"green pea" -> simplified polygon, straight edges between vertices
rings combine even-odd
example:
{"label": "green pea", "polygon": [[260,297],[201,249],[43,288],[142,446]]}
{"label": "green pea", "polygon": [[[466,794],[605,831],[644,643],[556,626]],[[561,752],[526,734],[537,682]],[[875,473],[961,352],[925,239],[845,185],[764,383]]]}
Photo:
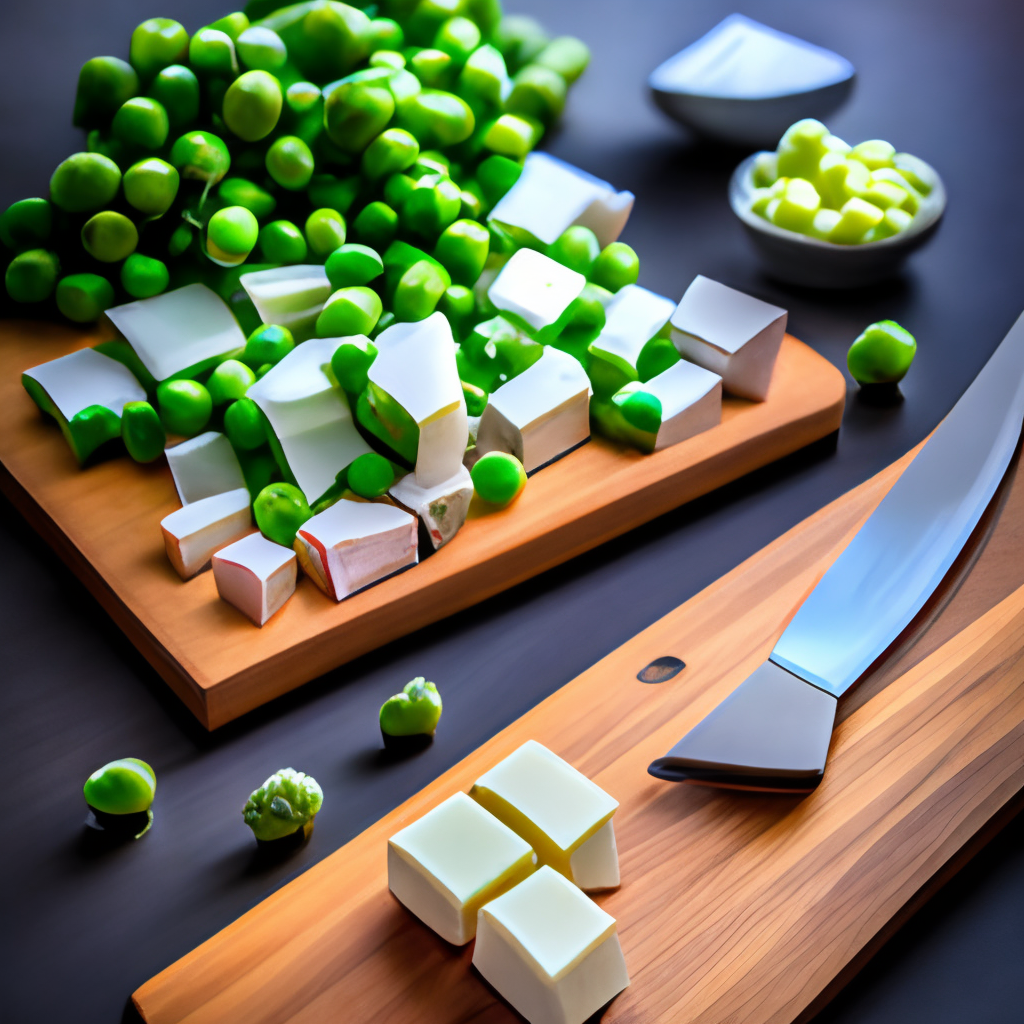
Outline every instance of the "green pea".
{"label": "green pea", "polygon": [[477,183],[471,179],[463,182],[463,187],[460,195],[461,201],[460,217],[464,219],[483,221],[488,211],[488,207]]}
{"label": "green pea", "polygon": [[60,270],[60,263],[55,253],[42,249],[31,249],[18,254],[9,264],[5,274],[5,284],[8,295],[17,303],[34,303],[44,301],[53,293]]}
{"label": "green pea", "polygon": [[371,180],[377,180],[398,172],[404,171],[415,163],[419,153],[419,145],[414,136],[401,128],[392,128],[384,131],[373,140],[363,153],[361,165],[363,174]]}
{"label": "green pea", "polygon": [[314,209],[331,208],[344,215],[348,212],[358,196],[363,182],[357,174],[341,179],[331,174],[324,173],[313,176],[307,188],[307,196]]}
{"label": "green pea", "polygon": [[271,29],[260,26],[250,26],[239,35],[236,41],[236,51],[243,65],[250,69],[276,72],[284,67],[288,59],[287,49],[281,37]]}
{"label": "green pea", "polygon": [[395,111],[395,100],[385,82],[380,78],[348,81],[332,90],[325,100],[324,123],[328,137],[345,152],[360,152],[381,132],[386,128]]}
{"label": "green pea", "polygon": [[506,111],[536,119],[544,124],[550,124],[560,116],[565,106],[567,87],[565,80],[555,70],[536,64],[531,64],[521,69],[512,79],[512,88],[505,105]]}
{"label": "green pea", "polygon": [[379,714],[379,724],[387,746],[391,738],[434,736],[442,711],[442,701],[434,683],[426,681],[423,677],[418,677],[407,683],[402,692],[391,697],[382,705]]}
{"label": "green pea", "polygon": [[383,273],[383,262],[378,252],[367,246],[348,242],[332,252],[326,261],[325,270],[332,287],[338,289],[356,285],[364,285]]}
{"label": "green pea", "polygon": [[362,286],[340,288],[329,297],[317,319],[316,332],[319,337],[345,337],[353,335],[368,335],[375,325],[382,311],[382,303],[379,295],[371,289]]}
{"label": "green pea", "polygon": [[390,206],[380,201],[375,201],[364,207],[352,224],[352,235],[366,245],[378,251],[383,251],[395,238],[398,228],[398,215]]}
{"label": "green pea", "polygon": [[467,93],[483,103],[498,106],[503,103],[510,87],[507,71],[503,57],[497,49],[490,45],[484,45],[477,48],[466,60],[459,77],[459,92]]}
{"label": "green pea", "polygon": [[159,260],[139,253],[131,253],[122,265],[120,277],[122,286],[127,293],[136,299],[149,298],[165,291],[169,283],[169,272],[166,264]]}
{"label": "green pea", "polygon": [[235,44],[240,37],[250,26],[249,18],[242,12],[233,12],[211,23],[209,27],[224,32]]}
{"label": "green pea", "polygon": [[227,34],[219,30],[207,27],[199,30],[191,39],[188,50],[188,63],[194,71],[207,77],[216,77],[232,79],[238,74],[238,64],[233,41]]}
{"label": "green pea", "polygon": [[524,159],[539,139],[543,129],[539,122],[531,118],[514,114],[503,114],[485,128],[480,138],[480,142],[483,148],[492,152],[518,161]]}
{"label": "green pea", "polygon": [[515,456],[504,452],[493,451],[483,455],[475,464],[470,472],[475,492],[483,501],[498,507],[506,507],[519,496],[526,484],[527,478],[522,464]]}
{"label": "green pea", "polygon": [[488,395],[486,391],[476,386],[465,381],[461,381],[462,389],[468,415],[472,417],[482,416],[488,401]]}
{"label": "green pea", "polygon": [[474,22],[467,17],[457,16],[449,19],[442,24],[433,40],[433,46],[446,53],[459,65],[463,64],[475,49],[481,45],[482,40],[480,30]]}
{"label": "green pea", "polygon": [[[279,27],[292,59],[304,75],[314,80],[329,82],[338,79],[360,64],[368,56],[370,20],[364,12],[348,5],[338,4],[313,5],[297,24],[295,34],[290,34],[281,26],[275,25],[273,17],[263,22],[275,30]],[[287,8],[281,15],[287,16]]]}
{"label": "green pea", "polygon": [[267,263],[284,264],[301,264],[306,260],[308,252],[307,242],[300,229],[288,220],[277,220],[266,225],[259,231],[259,246],[264,259]]}
{"label": "green pea", "polygon": [[494,206],[515,184],[522,172],[522,166],[515,161],[501,155],[492,155],[483,160],[477,168],[476,178],[484,198],[489,206]]}
{"label": "green pea", "polygon": [[467,139],[472,135],[475,125],[475,120],[472,110],[464,100],[447,92],[430,89],[426,89],[402,102],[399,112],[399,124],[413,134],[422,145],[454,145]]}
{"label": "green pea", "polygon": [[163,453],[166,443],[166,432],[158,414],[148,401],[135,401],[125,404],[121,416],[121,437],[129,454],[136,462],[147,463],[157,460]]}
{"label": "green pea", "polygon": [[102,813],[118,815],[144,812],[150,809],[155,795],[156,785],[155,773],[150,765],[136,758],[123,758],[109,763],[91,774],[84,784],[83,790],[86,801],[91,808]]}
{"label": "green pea", "polygon": [[231,165],[231,156],[223,140],[213,133],[202,131],[191,131],[180,136],[173,144],[170,155],[170,162],[185,178],[196,179],[212,184],[216,184],[223,179]]}
{"label": "green pea", "polygon": [[342,389],[351,394],[360,394],[367,386],[369,370],[378,353],[376,346],[366,339],[353,338],[339,345],[332,356],[331,365],[335,377]]}
{"label": "green pea", "polygon": [[541,25],[531,16],[503,16],[495,32],[493,42],[502,53],[511,70],[516,69],[534,60],[550,44],[550,39]]}
{"label": "green pea", "polygon": [[322,98],[321,89],[313,83],[305,81],[300,81],[292,84],[287,88],[285,95],[285,103],[290,112],[297,115],[305,114],[317,108]]}
{"label": "green pea", "polygon": [[170,126],[178,131],[198,119],[200,105],[200,90],[198,80],[193,72],[189,68],[179,64],[174,64],[162,69],[150,85],[149,95],[162,104],[167,114]]}
{"label": "green pea", "polygon": [[208,222],[206,239],[207,255],[215,262],[222,266],[236,266],[244,261],[257,243],[259,231],[258,221],[250,211],[239,205],[218,210]]}
{"label": "green pea", "polygon": [[304,189],[309,183],[314,169],[314,157],[307,144],[295,136],[282,136],[275,140],[267,151],[265,161],[267,172],[283,188],[293,191]]}
{"label": "green pea", "polygon": [[244,207],[260,220],[264,220],[274,212],[277,202],[274,196],[253,182],[241,177],[230,177],[223,180],[218,187],[218,197],[227,205]]}
{"label": "green pea", "polygon": [[590,60],[590,51],[581,40],[570,36],[563,36],[552,40],[534,59],[535,65],[546,67],[558,73],[568,85],[572,85],[586,69]]}
{"label": "green pea", "polygon": [[234,448],[244,451],[255,451],[267,441],[262,412],[253,400],[245,397],[239,397],[228,406],[224,414],[224,428],[227,436]]}
{"label": "green pea", "polygon": [[409,175],[415,181],[428,174],[438,174],[450,178],[454,177],[450,169],[450,161],[438,150],[424,150],[419,155],[415,163],[409,171]]}
{"label": "green pea", "polygon": [[471,288],[462,285],[454,284],[446,289],[437,307],[445,315],[456,334],[460,336],[464,334],[467,326],[475,311],[475,296]]}
{"label": "green pea", "polygon": [[400,210],[408,196],[416,185],[416,179],[404,174],[398,173],[390,176],[384,183],[384,200],[394,210]]}
{"label": "green pea", "polygon": [[289,328],[271,324],[265,324],[255,329],[248,337],[242,359],[252,368],[257,368],[266,364],[275,365],[295,348],[295,343]]}
{"label": "green pea", "polygon": [[142,23],[132,32],[129,61],[142,79],[149,80],[164,68],[170,65],[183,63],[189,49],[189,37],[183,26],[174,20],[165,18],[151,18]]}
{"label": "green pea", "polygon": [[244,397],[247,390],[256,380],[255,373],[244,363],[236,359],[227,359],[214,369],[207,381],[206,386],[215,407]]}
{"label": "green pea", "polygon": [[461,9],[475,22],[485,36],[489,38],[494,35],[500,24],[502,17],[502,0],[466,0]]}
{"label": "green pea", "polygon": [[56,303],[61,313],[70,320],[81,323],[95,321],[108,308],[114,304],[114,289],[111,283],[103,276],[91,273],[67,275],[58,282],[55,295]]}
{"label": "green pea", "polygon": [[415,322],[424,319],[432,313],[451,282],[447,274],[442,274],[435,261],[421,260],[412,265],[400,278],[394,293],[393,312],[399,321]]}
{"label": "green pea", "polygon": [[902,380],[913,362],[917,347],[915,337],[894,321],[886,320],[869,325],[853,343],[848,353],[847,362],[851,374],[861,386],[879,384],[895,384]]}
{"label": "green pea", "polygon": [[52,206],[48,200],[40,198],[31,198],[14,202],[0,217],[0,241],[8,248],[16,252],[40,247],[48,241],[51,234],[53,218]]}
{"label": "green pea", "polygon": [[461,190],[450,179],[439,174],[426,175],[419,180],[404,202],[401,212],[401,222],[404,228],[426,238],[435,238],[457,218],[461,210]]}
{"label": "green pea", "polygon": [[168,242],[167,249],[168,253],[171,257],[175,257],[179,256],[187,250],[192,243],[194,238],[194,232],[191,225],[183,222],[173,232]]}
{"label": "green pea", "polygon": [[233,133],[244,141],[255,142],[267,136],[276,126],[282,110],[283,100],[280,84],[274,76],[263,70],[252,70],[243,74],[230,85],[224,98],[223,115],[225,123]]}
{"label": "green pea", "polygon": [[386,493],[394,482],[394,470],[389,460],[383,456],[373,452],[368,452],[356,458],[349,466],[346,473],[348,487],[359,496],[369,499],[379,497]]}
{"label": "green pea", "polygon": [[269,539],[290,549],[294,544],[297,531],[312,515],[305,496],[297,486],[287,483],[274,483],[262,489],[254,501],[253,510],[258,528]]}
{"label": "green pea", "polygon": [[632,247],[620,242],[613,242],[603,249],[594,263],[590,275],[591,282],[612,292],[616,291],[629,284],[635,284],[639,275],[639,259]]}
{"label": "green pea", "polygon": [[107,210],[96,214],[87,221],[81,231],[81,239],[83,247],[92,257],[102,262],[112,263],[122,261],[135,250],[138,243],[138,232],[133,222],[121,213]]}
{"label": "green pea", "polygon": [[332,252],[346,242],[346,225],[343,216],[333,209],[316,209],[309,215],[304,225],[305,233],[309,247],[317,257],[324,259]]}
{"label": "green pea", "polygon": [[371,54],[368,63],[370,67],[383,67],[401,70],[405,68],[406,64],[406,57],[400,52],[392,50],[381,49]]}
{"label": "green pea", "polygon": [[462,219],[453,222],[441,233],[432,255],[444,266],[451,276],[453,282],[470,287],[477,281],[488,257],[490,237],[486,227],[475,221]]}
{"label": "green pea", "polygon": [[371,52],[377,52],[382,50],[393,51],[400,50],[405,43],[404,33],[398,22],[390,18],[381,17],[372,19],[367,37]]}
{"label": "green pea", "polygon": [[410,70],[425,88],[441,88],[448,85],[454,69],[452,56],[440,48],[424,48],[413,54],[408,64]]}
{"label": "green pea", "polygon": [[547,248],[547,255],[561,264],[586,276],[590,275],[601,252],[600,246],[595,234],[589,228],[574,225],[570,227]]}
{"label": "green pea", "polygon": [[113,135],[124,144],[147,150],[158,150],[165,144],[169,133],[169,121],[167,113],[158,101],[145,97],[134,97],[123,104],[114,116],[112,124]]}
{"label": "green pea", "polygon": [[112,160],[97,153],[76,153],[66,159],[55,169],[50,181],[50,197],[52,202],[66,212],[75,213],[89,212],[107,206],[116,196],[121,180],[121,171]]}
{"label": "green pea", "polygon": [[157,386],[157,397],[161,419],[169,433],[192,436],[202,431],[209,421],[213,405],[211,396],[207,388],[197,381],[184,379],[176,379],[162,382]]}
{"label": "green pea", "polygon": [[123,187],[125,198],[131,206],[147,216],[158,217],[166,213],[173,203],[177,195],[180,182],[179,172],[170,164],[160,158],[150,157],[134,164],[125,171],[123,178]]}
{"label": "green pea", "polygon": [[79,75],[74,106],[73,122],[76,127],[91,128],[106,127],[119,107],[139,92],[139,80],[135,69],[128,63],[115,57],[95,57],[83,65]]}

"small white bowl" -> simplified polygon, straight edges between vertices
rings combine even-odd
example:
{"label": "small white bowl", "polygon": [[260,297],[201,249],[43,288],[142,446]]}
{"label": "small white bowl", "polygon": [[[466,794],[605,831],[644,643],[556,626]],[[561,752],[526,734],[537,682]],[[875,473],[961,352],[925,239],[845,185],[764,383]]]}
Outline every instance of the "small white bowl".
{"label": "small white bowl", "polygon": [[807,287],[846,289],[868,285],[893,275],[908,256],[926,242],[935,232],[946,208],[946,191],[937,174],[935,186],[923,200],[909,227],[896,235],[874,242],[846,245],[821,240],[776,226],[750,209],[753,190],[753,166],[758,154],[752,154],[735,169],[729,184],[729,200],[733,210],[742,223],[769,273],[780,280]]}

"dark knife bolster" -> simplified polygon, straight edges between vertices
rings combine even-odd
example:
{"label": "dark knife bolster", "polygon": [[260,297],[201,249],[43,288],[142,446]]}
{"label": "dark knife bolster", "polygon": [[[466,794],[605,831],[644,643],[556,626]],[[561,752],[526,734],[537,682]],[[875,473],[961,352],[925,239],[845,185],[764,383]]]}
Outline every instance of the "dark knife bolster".
{"label": "dark knife bolster", "polygon": [[727,788],[767,792],[804,793],[812,791],[823,777],[838,699],[769,660],[757,668],[735,691],[679,741],[666,755],[652,762],[647,771],[659,779]]}

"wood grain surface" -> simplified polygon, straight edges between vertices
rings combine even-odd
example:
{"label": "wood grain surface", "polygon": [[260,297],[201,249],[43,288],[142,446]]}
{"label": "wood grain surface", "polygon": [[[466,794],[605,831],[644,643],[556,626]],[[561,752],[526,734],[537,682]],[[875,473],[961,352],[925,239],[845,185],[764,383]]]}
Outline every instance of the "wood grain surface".
{"label": "wood grain surface", "polygon": [[[1024,782],[1024,569],[1020,556],[1024,519],[1024,474],[1010,474],[970,545],[931,603],[898,641],[890,659],[842,701],[824,782],[810,797],[760,796],[658,782],[645,768],[723,699],[769,652],[792,612],[906,466],[911,454],[810,518],[568,684],[387,816],[139,989],[133,999],[148,1024],[325,1024],[339,1020],[429,1024],[517,1020],[470,966],[471,948],[450,948],[400,906],[386,889],[386,839],[451,794],[468,788],[479,775],[528,738],[540,740],[595,780],[621,802],[615,818],[623,885],[596,900],[616,918],[632,983],[604,1012],[602,1021],[722,1024],[788,1024],[813,1014],[921,900],[970,853],[977,841],[1017,807]],[[661,655],[676,655],[688,666],[671,681],[655,686],[638,682],[637,671]]]}
{"label": "wood grain surface", "polygon": [[726,399],[721,425],[679,445],[648,456],[598,438],[532,477],[522,497],[507,510],[488,513],[476,506],[456,540],[414,568],[337,604],[327,599],[305,578],[288,604],[260,630],[219,598],[209,571],[183,584],[167,560],[158,523],[179,505],[167,465],[138,466],[122,457],[79,470],[57,427],[42,417],[20,386],[20,372],[99,338],[44,323],[9,321],[0,325],[0,488],[83,581],[136,646],[208,729],[218,726],[366,652],[464,608],[569,559],[682,504],[838,430],[843,410],[846,383],[836,368],[796,339],[786,336],[766,403]]}

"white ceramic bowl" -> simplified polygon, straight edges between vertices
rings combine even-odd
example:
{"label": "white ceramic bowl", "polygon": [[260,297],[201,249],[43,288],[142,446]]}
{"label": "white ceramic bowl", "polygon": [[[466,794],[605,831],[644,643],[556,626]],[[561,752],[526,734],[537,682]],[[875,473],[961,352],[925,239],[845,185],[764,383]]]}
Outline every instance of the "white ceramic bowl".
{"label": "white ceramic bowl", "polygon": [[729,200],[733,210],[742,223],[760,256],[768,273],[781,280],[803,286],[821,288],[855,288],[874,283],[893,275],[909,255],[925,243],[935,232],[946,208],[946,191],[937,174],[935,187],[924,200],[910,225],[905,231],[880,241],[851,245],[842,245],[817,239],[778,227],[750,210],[754,162],[758,154],[752,154],[737,167],[729,183]]}

